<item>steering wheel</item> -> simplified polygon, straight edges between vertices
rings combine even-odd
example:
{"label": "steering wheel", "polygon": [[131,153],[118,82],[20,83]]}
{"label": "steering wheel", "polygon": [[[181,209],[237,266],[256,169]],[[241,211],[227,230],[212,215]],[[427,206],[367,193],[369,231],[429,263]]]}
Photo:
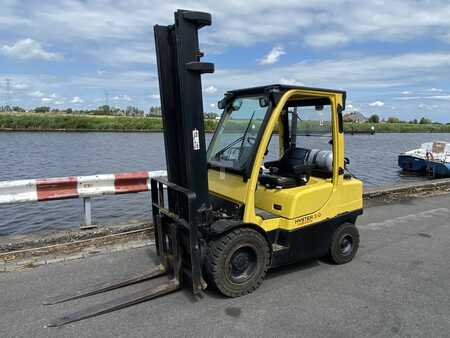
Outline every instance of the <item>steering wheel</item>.
{"label": "steering wheel", "polygon": [[228,149],[222,154],[221,154],[220,158],[226,161],[233,161],[238,159],[240,155],[240,147],[232,147]]}

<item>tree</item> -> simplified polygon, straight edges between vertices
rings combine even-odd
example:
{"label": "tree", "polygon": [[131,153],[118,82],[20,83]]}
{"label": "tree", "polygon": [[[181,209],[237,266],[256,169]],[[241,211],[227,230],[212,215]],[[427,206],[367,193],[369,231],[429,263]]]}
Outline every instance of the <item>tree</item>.
{"label": "tree", "polygon": [[125,111],[125,115],[128,116],[142,116],[144,115],[144,111],[139,109],[136,107],[132,106],[128,106]]}
{"label": "tree", "polygon": [[50,107],[44,106],[40,107],[37,107],[33,110],[37,113],[46,113],[50,112]]}
{"label": "tree", "polygon": [[17,112],[25,112],[25,109],[22,108],[18,106],[13,106],[12,109],[12,111]]}
{"label": "tree", "polygon": [[110,115],[111,111],[111,109],[109,105],[103,105],[99,107],[98,107],[96,112],[92,112],[95,114],[102,115]]}
{"label": "tree", "polygon": [[207,113],[209,112],[204,113],[205,120],[206,119],[216,119],[219,115],[217,113],[211,112]]}
{"label": "tree", "polygon": [[380,117],[376,114],[374,114],[370,116],[368,120],[368,122],[373,123],[379,123],[380,121]]}
{"label": "tree", "polygon": [[151,106],[150,108],[149,115],[152,116],[161,116],[161,107]]}
{"label": "tree", "polygon": [[419,124],[430,124],[433,122],[429,119],[424,117],[422,117],[419,122]]}
{"label": "tree", "polygon": [[389,117],[387,121],[387,123],[400,123],[400,122],[399,118],[395,117]]}

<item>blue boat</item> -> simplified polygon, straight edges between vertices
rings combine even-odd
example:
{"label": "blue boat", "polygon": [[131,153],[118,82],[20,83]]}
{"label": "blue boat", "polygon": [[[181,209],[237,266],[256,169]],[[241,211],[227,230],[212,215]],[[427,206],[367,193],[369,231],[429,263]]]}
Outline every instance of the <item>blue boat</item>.
{"label": "blue boat", "polygon": [[410,172],[421,173],[425,173],[427,168],[427,160],[413,155],[402,154],[398,156],[398,165],[405,171]]}
{"label": "blue boat", "polygon": [[434,178],[443,178],[450,177],[450,164],[448,161],[447,163],[435,161],[430,161],[428,164],[428,169],[429,175],[433,177]]}
{"label": "blue boat", "polygon": [[435,178],[450,177],[450,143],[446,142],[429,142],[421,145],[421,147],[401,154],[398,157],[398,164],[404,171],[427,175]]}

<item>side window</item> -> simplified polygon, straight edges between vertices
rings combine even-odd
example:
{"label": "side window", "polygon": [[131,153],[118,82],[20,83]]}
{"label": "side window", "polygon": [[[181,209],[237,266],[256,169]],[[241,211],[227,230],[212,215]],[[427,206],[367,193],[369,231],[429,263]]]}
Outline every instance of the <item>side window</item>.
{"label": "side window", "polygon": [[[313,169],[313,176],[321,176],[330,177],[332,174],[333,159],[331,139],[332,141],[332,117],[330,104],[318,107],[314,106],[300,107],[291,107],[289,111],[292,115],[290,123],[291,127],[297,136],[296,139],[296,147],[306,149],[310,152],[307,157],[307,162]],[[296,118],[296,122],[292,122],[292,118]]]}

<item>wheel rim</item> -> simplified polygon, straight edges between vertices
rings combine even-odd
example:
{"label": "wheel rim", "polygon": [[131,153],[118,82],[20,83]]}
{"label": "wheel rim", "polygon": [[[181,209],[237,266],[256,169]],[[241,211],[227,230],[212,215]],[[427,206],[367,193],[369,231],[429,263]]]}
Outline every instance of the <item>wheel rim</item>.
{"label": "wheel rim", "polygon": [[236,249],[230,256],[228,263],[228,273],[230,281],[239,284],[244,283],[251,279],[255,273],[257,265],[257,256],[256,251],[253,247],[249,246],[241,246]]}
{"label": "wheel rim", "polygon": [[340,241],[339,244],[340,253],[344,256],[347,256],[351,254],[353,250],[353,237],[349,234],[345,234],[347,235],[342,236]]}

